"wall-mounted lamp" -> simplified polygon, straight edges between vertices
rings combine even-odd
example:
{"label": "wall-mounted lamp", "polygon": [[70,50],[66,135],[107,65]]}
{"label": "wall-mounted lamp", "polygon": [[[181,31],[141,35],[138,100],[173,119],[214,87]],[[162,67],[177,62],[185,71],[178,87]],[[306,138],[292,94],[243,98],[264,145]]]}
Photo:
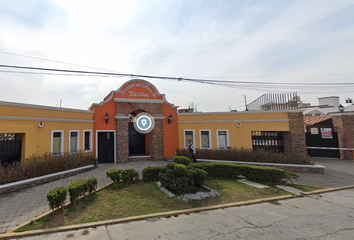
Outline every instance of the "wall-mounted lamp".
{"label": "wall-mounted lamp", "polygon": [[168,118],[168,124],[172,123],[173,119],[173,117],[170,113],[170,116]]}
{"label": "wall-mounted lamp", "polygon": [[338,108],[339,111],[343,113],[345,109],[345,108],[341,103]]}
{"label": "wall-mounted lamp", "polygon": [[108,123],[109,117],[108,113],[106,111],[105,117],[106,125]]}

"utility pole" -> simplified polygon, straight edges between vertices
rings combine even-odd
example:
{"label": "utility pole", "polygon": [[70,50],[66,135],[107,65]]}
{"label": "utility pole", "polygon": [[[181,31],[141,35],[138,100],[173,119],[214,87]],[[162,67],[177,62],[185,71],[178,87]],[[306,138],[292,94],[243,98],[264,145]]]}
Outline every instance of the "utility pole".
{"label": "utility pole", "polygon": [[245,111],[249,111],[247,107],[247,104],[246,95],[243,94],[245,102]]}

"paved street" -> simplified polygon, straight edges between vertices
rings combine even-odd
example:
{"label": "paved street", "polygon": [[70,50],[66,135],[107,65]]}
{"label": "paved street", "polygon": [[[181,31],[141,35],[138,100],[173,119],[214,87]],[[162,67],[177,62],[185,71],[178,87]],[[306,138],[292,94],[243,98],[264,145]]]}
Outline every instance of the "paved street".
{"label": "paved street", "polygon": [[26,238],[27,240],[42,239],[91,239],[110,240],[114,239],[131,240],[170,239],[176,240],[197,239],[207,239],[211,240],[228,239],[232,240],[237,239],[284,239],[288,240],[295,239],[314,239],[329,240],[331,239],[352,240],[354,235],[354,189],[350,189],[318,195],[314,195],[307,197],[293,199],[270,203],[264,203],[247,206],[236,207],[207,211],[174,217],[166,218],[160,218],[105,226],[51,234]]}
{"label": "paved street", "polygon": [[[52,189],[59,186],[64,186],[68,187],[71,183],[84,177],[92,177],[94,176],[98,178],[99,187],[104,185],[110,182],[110,179],[106,178],[106,171],[112,168],[124,169],[133,168],[140,172],[145,168],[149,166],[155,166],[166,165],[166,162],[162,162],[145,161],[143,162],[132,162],[124,164],[100,164],[98,168],[87,172],[53,182],[44,184],[16,192],[0,196],[0,233],[3,233],[16,226],[48,211],[49,209],[46,197],[46,194]],[[354,161],[350,160],[326,159],[314,159],[318,164],[326,166],[325,175],[311,174],[299,174],[300,178],[297,182],[310,185],[325,186],[345,186],[354,184]]]}

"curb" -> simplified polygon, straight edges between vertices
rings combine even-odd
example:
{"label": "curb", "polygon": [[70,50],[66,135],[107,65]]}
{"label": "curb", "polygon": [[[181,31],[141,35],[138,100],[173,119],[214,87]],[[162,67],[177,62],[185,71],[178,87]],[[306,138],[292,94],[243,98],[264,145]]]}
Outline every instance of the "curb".
{"label": "curb", "polygon": [[[8,239],[35,236],[66,231],[83,229],[84,228],[89,228],[122,223],[144,220],[152,218],[156,218],[176,216],[185,214],[196,213],[204,211],[214,210],[227,208],[232,207],[237,207],[251,205],[261,203],[299,198],[312,195],[350,189],[354,188],[354,184],[349,186],[326,189],[318,190],[307,192],[300,195],[288,195],[276,197],[253,200],[244,201],[240,202],[223,204],[205,207],[182,210],[172,211],[161,213],[157,213],[138,216],[130,217],[119,219],[107,220],[98,222],[82,224],[67,226],[52,228],[41,230],[37,230],[25,232],[16,233],[12,232],[34,220],[36,220],[53,212],[50,211],[37,217],[18,226],[12,229],[5,233],[0,235],[0,239]],[[113,184],[113,182],[105,185],[96,190],[101,190]],[[69,205],[70,203],[69,201],[65,206]]]}
{"label": "curb", "polygon": [[89,165],[81,167],[80,167],[63,171],[49,174],[33,178],[21,180],[19,181],[8,183],[1,185],[0,186],[0,196],[3,195],[13,192],[17,191],[31,187],[37,186],[42,184],[51,182],[64,178],[79,174],[84,172],[89,171],[95,168],[94,165]]}
{"label": "curb", "polygon": [[[53,211],[51,210],[34,218],[19,225],[9,230],[5,233],[4,234],[0,234],[0,239],[3,239],[3,235],[12,234],[18,229],[28,224],[32,221],[34,221],[46,216],[52,213]],[[95,193],[104,189],[112,185],[114,183],[113,181],[109,183],[97,189],[96,189]],[[64,208],[65,208],[72,204],[71,203],[70,201],[66,203],[61,207]],[[80,199],[84,197],[82,196],[81,196],[77,199],[79,200]]]}
{"label": "curb", "polygon": [[311,195],[325,193],[327,193],[337,191],[350,189],[354,188],[354,185],[348,185],[350,186],[339,187],[323,189],[319,190],[315,190],[310,192],[305,192],[301,195],[306,195],[304,196]]}

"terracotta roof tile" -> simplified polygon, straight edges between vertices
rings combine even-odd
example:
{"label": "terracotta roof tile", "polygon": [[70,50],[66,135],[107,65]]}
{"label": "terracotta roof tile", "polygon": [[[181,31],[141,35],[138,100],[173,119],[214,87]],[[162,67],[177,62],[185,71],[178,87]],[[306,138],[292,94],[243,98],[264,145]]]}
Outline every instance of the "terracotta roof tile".
{"label": "terracotta roof tile", "polygon": [[330,115],[326,115],[322,116],[312,116],[304,117],[304,125],[306,126],[310,126],[315,124],[332,118],[332,116]]}

